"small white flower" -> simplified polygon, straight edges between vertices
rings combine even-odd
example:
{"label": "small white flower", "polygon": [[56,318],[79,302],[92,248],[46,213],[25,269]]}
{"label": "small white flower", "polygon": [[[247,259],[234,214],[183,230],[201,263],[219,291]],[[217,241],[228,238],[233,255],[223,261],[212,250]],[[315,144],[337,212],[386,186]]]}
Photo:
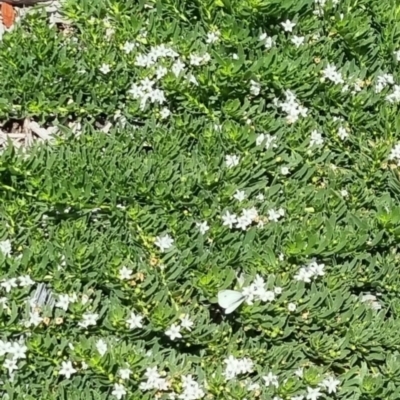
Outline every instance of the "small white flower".
{"label": "small white flower", "polygon": [[337,389],[337,386],[340,385],[340,381],[331,376],[322,381],[320,385],[322,387],[326,389],[329,394],[334,393],[336,393]]}
{"label": "small white flower", "polygon": [[278,222],[280,218],[284,216],[284,210],[280,208],[280,209],[277,210],[273,209],[268,210],[268,218],[269,220],[274,222]]}
{"label": "small white flower", "polygon": [[291,39],[291,41],[297,48],[304,44],[305,38],[304,36],[293,36]]}
{"label": "small white flower", "polygon": [[239,58],[239,57],[235,52],[234,54],[233,52],[232,57],[234,60],[238,60]]}
{"label": "small white flower", "polygon": [[273,386],[277,388],[279,387],[278,376],[274,374],[271,372],[269,372],[268,375],[262,377],[262,378],[264,381],[266,386]]}
{"label": "small white flower", "polygon": [[344,81],[340,72],[338,71],[337,70],[336,66],[332,65],[333,64],[328,64],[322,72],[323,72],[323,78],[331,81],[336,84],[342,84],[345,82]]}
{"label": "small white flower", "polygon": [[341,126],[342,127],[339,127],[338,131],[338,135],[341,140],[345,140],[349,135],[347,130],[346,128]]}
{"label": "small white flower", "polygon": [[315,388],[307,387],[307,392],[306,399],[309,400],[316,400],[323,395],[321,393],[319,388]]}
{"label": "small white flower", "polygon": [[74,368],[73,368],[71,360],[66,362],[64,360],[62,363],[61,370],[59,371],[59,375],[63,375],[68,379],[70,379],[71,376],[77,372],[78,371]]}
{"label": "small white flower", "polygon": [[96,344],[96,347],[100,355],[103,356],[106,354],[107,350],[107,344],[104,340],[100,339],[99,339]]}
{"label": "small white flower", "polygon": [[285,176],[289,174],[290,173],[290,169],[288,167],[284,166],[282,167],[281,168],[281,174]]}
{"label": "small white flower", "polygon": [[180,332],[181,327],[179,325],[173,324],[165,333],[166,335],[170,337],[171,340],[174,340],[178,338],[182,338],[182,336]]}
{"label": "small white flower", "polygon": [[168,73],[168,69],[166,67],[162,66],[158,66],[155,72],[157,80],[161,79],[162,78]]}
{"label": "small white flower", "polygon": [[84,294],[82,294],[81,300],[81,304],[84,305],[88,303],[90,299],[88,295]]}
{"label": "small white flower", "polygon": [[239,165],[240,159],[240,157],[236,155],[226,155],[225,160],[227,167],[230,168],[234,167]]}
{"label": "small white flower", "polygon": [[127,41],[127,43],[126,41],[123,47],[123,51],[127,54],[131,53],[134,48],[135,48],[136,44],[132,42]]}
{"label": "small white flower", "polygon": [[10,376],[14,375],[13,374],[13,371],[18,370],[17,361],[16,359],[6,359],[3,364],[3,367],[7,369]]}
{"label": "small white flower", "polygon": [[296,23],[289,21],[291,20],[286,20],[286,21],[281,23],[282,27],[283,27],[284,31],[288,32],[292,32],[293,29],[296,24]]}
{"label": "small white flower", "polygon": [[99,314],[93,313],[86,313],[82,315],[83,320],[78,323],[78,326],[85,328],[86,328],[89,326],[94,326],[97,324],[97,320],[99,316]]}
{"label": "small white flower", "polygon": [[177,77],[183,72],[185,68],[186,68],[184,63],[179,59],[177,60],[176,60],[172,66],[171,71],[172,69],[173,74]]}
{"label": "small white flower", "polygon": [[167,234],[163,236],[157,236],[155,241],[155,245],[159,248],[161,252],[164,252],[171,248],[174,242],[174,241],[170,235]]}
{"label": "small white flower", "polygon": [[283,291],[281,287],[275,287],[274,289],[274,293],[278,295],[282,294],[282,290]]}
{"label": "small white flower", "polygon": [[128,280],[132,279],[132,275],[133,271],[125,266],[123,266],[119,271],[119,279],[124,280]]}
{"label": "small white flower", "polygon": [[259,201],[263,201],[265,200],[265,196],[261,193],[259,193],[256,197],[257,200]]}
{"label": "small white flower", "polygon": [[69,306],[70,300],[70,299],[69,295],[65,294],[61,294],[63,295],[59,295],[58,300],[55,304],[56,307],[59,308],[64,309],[62,310],[67,311]]}
{"label": "small white flower", "polygon": [[7,293],[9,293],[10,292],[12,288],[14,288],[18,286],[16,278],[11,278],[6,280],[5,280],[2,282],[1,282],[0,286],[4,288]]}
{"label": "small white flower", "polygon": [[161,119],[165,119],[169,117],[171,115],[171,111],[166,107],[163,107],[160,112],[160,115]]}
{"label": "small white flower", "polygon": [[119,375],[121,379],[125,380],[129,379],[132,372],[129,368],[123,368],[119,370]]}
{"label": "small white flower", "polygon": [[257,82],[253,80],[251,80],[250,83],[250,93],[255,96],[258,96],[260,93],[261,89],[261,85]]}
{"label": "small white flower", "polygon": [[223,224],[223,226],[228,226],[231,230],[233,227],[233,225],[237,223],[237,218],[236,214],[230,214],[229,211],[226,211],[225,215],[222,216]]}
{"label": "small white flower", "polygon": [[31,279],[31,277],[29,275],[19,276],[19,286],[21,287],[25,287],[30,286],[36,283]]}
{"label": "small white flower", "polygon": [[289,303],[288,305],[288,309],[290,312],[294,312],[295,311],[297,307],[296,304],[293,303]]}
{"label": "small white flower", "polygon": [[113,388],[112,395],[116,397],[119,400],[121,400],[127,393],[125,388],[123,385],[116,383],[115,383]]}
{"label": "small white flower", "polygon": [[214,31],[216,32],[209,32],[207,35],[206,43],[210,44],[214,43],[218,41],[220,36],[220,32],[218,31]]}
{"label": "small white flower", "polygon": [[210,228],[207,222],[208,221],[203,221],[205,222],[196,222],[196,226],[198,227],[201,234],[204,235]]}
{"label": "small white flower", "polygon": [[346,189],[342,189],[340,192],[341,196],[345,198],[348,197],[349,194],[347,190]]}
{"label": "small white flower", "polygon": [[9,350],[9,354],[12,354],[14,360],[22,359],[25,359],[26,357],[26,353],[28,349],[26,345],[24,343],[14,342],[11,346]]}
{"label": "small white flower", "polygon": [[142,328],[143,326],[142,322],[143,318],[143,316],[139,315],[137,315],[133,312],[131,312],[129,319],[126,321],[128,325],[129,329]]}
{"label": "small white flower", "polygon": [[259,41],[263,41],[268,37],[267,33],[263,32],[264,33],[261,33],[259,37]]}
{"label": "small white flower", "polygon": [[301,368],[299,368],[295,371],[295,375],[300,378],[302,378],[304,374],[304,372],[303,368],[299,367]]}
{"label": "small white flower", "polygon": [[240,190],[236,190],[236,191],[233,197],[240,202],[244,200],[246,197],[246,196],[245,192]]}
{"label": "small white flower", "polygon": [[107,64],[103,63],[101,67],[100,66],[100,71],[104,74],[108,74],[111,70],[110,66]]}
{"label": "small white flower", "polygon": [[191,330],[191,328],[194,324],[192,320],[186,315],[182,317],[181,318],[181,327],[189,331]]}
{"label": "small white flower", "polygon": [[27,325],[36,327],[42,323],[43,319],[39,314],[37,311],[34,311],[29,313],[29,320],[27,321]]}
{"label": "small white flower", "polygon": [[192,83],[196,86],[198,86],[198,82],[196,78],[193,74],[189,74],[187,77],[187,80],[191,83]]}
{"label": "small white flower", "polygon": [[394,53],[396,60],[396,61],[400,62],[400,50],[395,51]]}
{"label": "small white flower", "polygon": [[6,257],[11,255],[12,251],[11,241],[9,240],[5,240],[0,242],[0,252],[3,253],[4,257],[5,255]]}
{"label": "small white flower", "polygon": [[258,135],[256,139],[256,145],[259,146],[263,143],[265,143],[264,147],[265,147],[266,150],[273,148],[275,148],[278,146],[276,142],[277,139],[276,136],[268,135],[270,134],[264,134],[262,133]]}
{"label": "small white flower", "polygon": [[324,141],[323,137],[322,136],[318,131],[314,130],[313,132],[312,130],[310,142],[310,147],[315,146],[319,146],[323,145]]}

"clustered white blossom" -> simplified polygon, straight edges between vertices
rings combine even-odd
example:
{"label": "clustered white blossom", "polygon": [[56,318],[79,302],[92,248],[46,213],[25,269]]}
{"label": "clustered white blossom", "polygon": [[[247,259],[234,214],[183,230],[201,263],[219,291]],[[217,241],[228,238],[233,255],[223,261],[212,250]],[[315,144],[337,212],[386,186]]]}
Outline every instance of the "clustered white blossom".
{"label": "clustered white blossom", "polygon": [[278,146],[276,142],[277,140],[276,136],[274,136],[269,134],[265,134],[261,133],[263,134],[259,134],[256,139],[256,145],[259,146],[263,144],[264,142],[264,148],[267,150],[271,148],[275,148]]}
{"label": "clustered white blossom", "polygon": [[169,47],[164,44],[161,44],[156,46],[151,47],[150,51],[146,54],[139,54],[136,56],[135,63],[136,66],[148,68],[156,64],[160,58],[164,59],[166,58],[175,59],[179,57],[179,54],[170,47]]}
{"label": "clustered white blossom", "polygon": [[268,210],[268,219],[269,221],[278,222],[285,214],[285,212],[283,208],[276,209],[278,210],[272,209]]}
{"label": "clustered white blossom", "polygon": [[294,93],[290,90],[286,90],[284,94],[285,94],[285,101],[281,102],[275,99],[275,104],[287,115],[286,118],[287,122],[291,124],[297,121],[301,117],[307,117],[308,109],[300,104],[297,99]]}
{"label": "clustered white blossom", "polygon": [[212,31],[207,34],[206,43],[210,44],[215,43],[218,41],[219,41],[220,36],[220,32],[217,30],[213,31]]}
{"label": "clustered white blossom", "polygon": [[17,371],[19,367],[17,364],[18,360],[22,359],[26,359],[26,354],[28,350],[27,346],[26,346],[23,338],[21,338],[17,341],[0,340],[0,357],[5,357],[3,364],[3,368],[7,370],[10,377],[13,377],[15,371]]}
{"label": "clustered white blossom", "polygon": [[261,276],[257,274],[253,281],[251,285],[242,288],[242,292],[245,297],[246,295],[246,304],[251,305],[256,301],[267,302],[271,302],[276,299],[276,295],[282,294],[282,288],[276,287],[272,290],[266,290],[266,284],[264,280]]}
{"label": "clustered white blossom", "polygon": [[375,86],[375,92],[378,93],[382,92],[387,86],[390,86],[394,84],[394,78],[392,74],[382,74],[377,77],[377,80]]}
{"label": "clustered white blossom", "polygon": [[156,390],[165,391],[169,390],[170,386],[170,382],[168,382],[166,378],[163,378],[161,374],[157,371],[157,367],[156,366],[154,367],[148,367],[145,372],[144,376],[147,380],[139,385],[139,387],[142,391],[146,391],[156,389]]}
{"label": "clustered white blossom", "polygon": [[172,340],[178,339],[182,338],[182,334],[180,333],[182,328],[188,331],[191,331],[191,329],[194,324],[192,320],[187,315],[183,315],[180,317],[181,323],[179,324],[172,324],[169,328],[165,333]]}
{"label": "clustered white blossom", "polygon": [[225,160],[226,165],[228,168],[232,168],[238,166],[240,161],[240,157],[236,155],[226,155]]}
{"label": "clustered white blossom", "polygon": [[[336,393],[340,382],[336,377],[330,375],[325,378],[319,383],[318,387],[312,387],[308,386],[305,395],[301,394],[290,397],[290,400],[317,400],[324,395],[321,391],[325,391],[329,394]],[[279,376],[273,373],[274,372],[270,372],[266,375],[262,376],[262,379],[266,387],[273,386],[276,390],[279,386]],[[300,368],[293,373],[299,378],[302,379],[303,377],[303,368]],[[281,399],[278,397],[274,397],[274,399]],[[248,385],[249,388],[251,385]]]}
{"label": "clustered white blossom", "polygon": [[386,96],[386,100],[391,103],[399,103],[400,101],[400,85],[395,85],[394,84],[392,93],[391,93]]}
{"label": "clustered white blossom", "polygon": [[280,387],[279,386],[278,376],[274,374],[271,372],[268,373],[268,374],[262,377],[266,386],[273,386],[276,388]]}
{"label": "clustered white blossom", "polygon": [[149,78],[145,78],[137,84],[133,83],[130,90],[129,89],[129,94],[135,99],[140,99],[140,108],[144,109],[148,100],[152,103],[159,104],[163,104],[166,100],[165,95],[163,90],[152,87],[155,85],[155,81],[149,79]]}
{"label": "clustered white blossom", "polygon": [[13,288],[22,287],[28,287],[34,285],[35,283],[31,278],[29,275],[24,275],[16,278],[12,278],[4,279],[0,281],[0,286],[4,289],[6,293],[10,293]]}
{"label": "clustered white blossom", "polygon": [[324,267],[325,269],[325,264],[321,263],[320,264],[314,259],[313,259],[306,265],[300,268],[300,269],[294,277],[295,280],[302,281],[308,283],[310,283],[314,278],[315,280],[318,276],[322,276],[325,274]]}
{"label": "clustered white blossom", "polygon": [[310,142],[310,147],[323,145],[324,141],[324,137],[323,139],[321,132],[320,134],[317,130],[313,130],[311,133]]}
{"label": "clustered white blossom", "polygon": [[344,82],[342,75],[342,74],[338,71],[336,66],[332,64],[328,64],[323,71],[323,78],[331,81],[336,84],[343,84]]}
{"label": "clustered white blossom", "polygon": [[206,52],[201,55],[197,54],[190,54],[189,59],[189,61],[190,65],[195,66],[199,66],[207,64],[211,59],[211,56]]}
{"label": "clustered white blossom", "polygon": [[186,400],[197,400],[203,398],[205,395],[205,393],[201,386],[193,379],[192,375],[183,376],[181,377],[182,383],[182,387],[183,391],[182,392],[178,397],[179,399]]}
{"label": "clustered white blossom", "polygon": [[226,365],[223,374],[226,380],[231,380],[239,375],[253,372],[254,365],[253,361],[249,358],[244,358],[240,359],[231,355],[223,361]]}
{"label": "clustered white blossom", "polygon": [[263,33],[259,36],[259,40],[264,43],[265,48],[268,49],[272,48],[274,43],[272,37],[269,37],[266,33]]}

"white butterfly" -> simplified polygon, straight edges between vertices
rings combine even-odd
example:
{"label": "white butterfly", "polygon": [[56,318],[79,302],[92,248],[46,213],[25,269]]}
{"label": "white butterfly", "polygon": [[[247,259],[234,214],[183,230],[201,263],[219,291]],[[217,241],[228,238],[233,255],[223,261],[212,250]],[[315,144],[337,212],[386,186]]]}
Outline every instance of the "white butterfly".
{"label": "white butterfly", "polygon": [[243,303],[246,298],[246,296],[241,293],[241,292],[233,290],[223,290],[219,292],[218,293],[218,302],[219,306],[225,309],[225,314],[229,314],[231,313]]}

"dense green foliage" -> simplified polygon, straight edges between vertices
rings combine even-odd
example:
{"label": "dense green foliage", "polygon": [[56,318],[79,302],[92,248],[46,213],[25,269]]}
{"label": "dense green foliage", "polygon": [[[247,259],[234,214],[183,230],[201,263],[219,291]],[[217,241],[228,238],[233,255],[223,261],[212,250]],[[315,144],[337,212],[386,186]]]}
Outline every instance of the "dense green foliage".
{"label": "dense green foliage", "polygon": [[[59,124],[60,132],[49,145],[35,145],[23,153],[8,145],[0,157],[0,388],[8,399],[258,399],[291,400],[344,399],[353,400],[400,399],[400,285],[398,245],[400,241],[400,145],[399,87],[400,7],[394,0],[343,0],[339,2],[302,0],[165,0],[153,3],[113,0],[67,0],[62,11],[72,24],[68,29],[50,26],[44,12],[28,15],[13,32],[5,34],[0,45],[0,112],[3,120],[31,117],[44,126]],[[217,302],[218,292],[226,288],[240,290],[246,297],[242,305],[227,316]],[[113,124],[107,135],[97,127],[107,121]],[[71,121],[80,126],[79,135],[67,126]]]}

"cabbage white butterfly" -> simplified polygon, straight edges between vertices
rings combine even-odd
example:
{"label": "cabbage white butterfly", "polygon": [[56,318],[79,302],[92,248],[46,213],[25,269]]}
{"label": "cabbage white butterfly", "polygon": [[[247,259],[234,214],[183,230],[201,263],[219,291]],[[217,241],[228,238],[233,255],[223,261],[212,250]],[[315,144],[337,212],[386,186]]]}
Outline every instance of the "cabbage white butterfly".
{"label": "cabbage white butterfly", "polygon": [[231,313],[243,303],[246,298],[246,296],[241,293],[241,292],[233,290],[223,290],[219,292],[218,293],[218,302],[219,306],[225,309],[225,314],[229,314]]}

